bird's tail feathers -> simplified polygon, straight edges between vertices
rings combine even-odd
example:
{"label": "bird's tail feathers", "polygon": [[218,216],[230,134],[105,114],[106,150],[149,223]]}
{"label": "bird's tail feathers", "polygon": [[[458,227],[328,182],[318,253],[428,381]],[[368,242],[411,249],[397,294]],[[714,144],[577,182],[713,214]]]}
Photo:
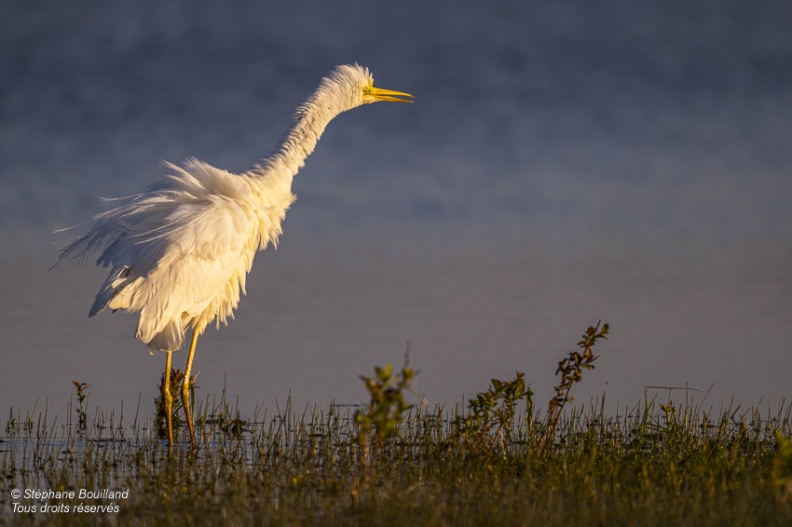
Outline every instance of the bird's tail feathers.
{"label": "bird's tail feathers", "polygon": [[143,326],[144,317],[141,316],[141,322],[135,335],[137,339],[147,344],[150,354],[155,354],[161,351],[174,351],[183,347],[185,338],[185,333],[184,328],[180,321],[173,321],[157,333],[152,335],[152,328]]}

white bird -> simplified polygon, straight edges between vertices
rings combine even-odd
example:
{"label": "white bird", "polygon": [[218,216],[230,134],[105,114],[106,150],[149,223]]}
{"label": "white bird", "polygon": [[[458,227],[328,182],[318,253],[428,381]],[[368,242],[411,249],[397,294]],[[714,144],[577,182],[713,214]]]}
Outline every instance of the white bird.
{"label": "white bird", "polygon": [[89,312],[91,317],[106,308],[140,313],[135,337],[147,345],[151,353],[166,351],[166,365],[162,396],[165,407],[169,445],[173,445],[172,414],[173,397],[170,392],[171,354],[184,346],[186,332],[192,331],[181,395],[192,446],[197,446],[189,404],[189,380],[198,336],[213,322],[226,324],[245,291],[245,282],[256,252],[277,243],[286,212],[295,199],[291,189],[293,179],[315,147],[329,122],[341,113],[362,105],[381,101],[411,102],[412,94],[373,87],[373,78],[368,69],[355,64],[338,66],[324,78],[314,93],[296,111],[293,125],[274,152],[249,171],[237,175],[190,158],[181,167],[167,163],[170,172],[165,179],[142,193],[109,201],[114,207],[93,217],[84,235],[69,242],[60,252],[57,264],[70,259],[83,259],[93,251],[101,251],[96,264],[111,269]]}

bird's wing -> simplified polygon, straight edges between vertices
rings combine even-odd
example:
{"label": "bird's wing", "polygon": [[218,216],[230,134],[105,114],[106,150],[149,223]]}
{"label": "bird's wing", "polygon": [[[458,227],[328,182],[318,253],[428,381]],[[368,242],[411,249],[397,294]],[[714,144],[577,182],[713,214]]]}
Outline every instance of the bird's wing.
{"label": "bird's wing", "polygon": [[[141,341],[149,343],[162,333],[173,334],[180,327],[182,332],[189,325],[200,331],[216,318],[224,322],[232,313],[244,291],[246,274],[250,267],[258,239],[252,222],[234,202],[215,202],[204,205],[200,216],[188,222],[184,228],[173,231],[167,237],[167,248],[145,278],[126,288],[109,303],[110,308],[123,307],[133,311],[141,310],[137,336]],[[171,342],[156,344],[171,349],[176,349]]]}
{"label": "bird's wing", "polygon": [[[249,270],[259,237],[259,225],[255,202],[247,179],[196,161],[189,161],[184,168],[169,165],[173,172],[165,180],[141,194],[117,200],[115,207],[96,216],[87,233],[66,246],[61,253],[61,259],[82,258],[92,250],[103,249],[96,264],[112,268],[96,298],[90,314],[96,314],[105,307],[135,311],[146,309],[148,319],[158,321],[145,324],[148,329],[141,339],[152,337],[166,326],[186,313],[194,315],[197,309],[210,307],[216,311],[215,315],[228,316],[238,300],[239,289],[244,287],[245,272]],[[217,306],[212,304],[212,296],[223,295],[230,300]],[[237,289],[235,296],[227,292],[230,283]]]}

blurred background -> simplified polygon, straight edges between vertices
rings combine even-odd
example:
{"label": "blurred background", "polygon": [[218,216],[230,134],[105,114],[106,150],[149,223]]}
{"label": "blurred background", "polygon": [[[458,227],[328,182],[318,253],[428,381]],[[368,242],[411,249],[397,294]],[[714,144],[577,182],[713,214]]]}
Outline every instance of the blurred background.
{"label": "blurred background", "polygon": [[[551,397],[557,361],[574,348],[583,330],[600,319],[611,324],[611,340],[599,344],[597,366],[576,390],[578,404],[604,395],[610,409],[623,409],[650,397],[688,399],[716,408],[733,403],[774,407],[790,395],[792,288],[792,2],[580,0],[560,3],[403,0],[397,3],[316,0],[204,2],[169,0],[59,2],[2,1],[0,23],[0,406],[28,409],[49,399],[52,412],[65,411],[75,378],[91,384],[89,402],[103,407],[150,410],[165,361],[133,338],[137,317],[120,313],[87,319],[87,311],[107,272],[91,264],[49,271],[58,247],[73,235],[55,231],[78,223],[104,209],[99,198],[134,194],[164,175],[163,160],[180,162],[191,155],[232,172],[246,170],[270,152],[290,124],[292,113],[334,65],[357,62],[373,70],[376,85],[415,94],[415,105],[373,105],[346,113],[332,123],[293,186],[298,199],[287,217],[279,249],[259,253],[236,319],[219,333],[212,328],[198,341],[199,399],[226,391],[246,411],[292,399],[295,404],[360,403],[367,398],[359,378],[378,364],[400,364],[409,340],[419,389],[431,404],[457,404],[485,389],[491,377],[506,379],[524,370],[541,406]],[[173,362],[182,368],[187,352],[179,352]]]}

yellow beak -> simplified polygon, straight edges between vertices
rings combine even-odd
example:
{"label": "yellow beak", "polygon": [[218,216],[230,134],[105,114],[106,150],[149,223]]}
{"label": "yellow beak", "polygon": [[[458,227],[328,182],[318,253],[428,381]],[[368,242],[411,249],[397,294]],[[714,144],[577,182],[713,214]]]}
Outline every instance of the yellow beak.
{"label": "yellow beak", "polygon": [[379,88],[372,86],[367,93],[377,101],[383,101],[407,103],[412,103],[413,95],[403,92]]}

